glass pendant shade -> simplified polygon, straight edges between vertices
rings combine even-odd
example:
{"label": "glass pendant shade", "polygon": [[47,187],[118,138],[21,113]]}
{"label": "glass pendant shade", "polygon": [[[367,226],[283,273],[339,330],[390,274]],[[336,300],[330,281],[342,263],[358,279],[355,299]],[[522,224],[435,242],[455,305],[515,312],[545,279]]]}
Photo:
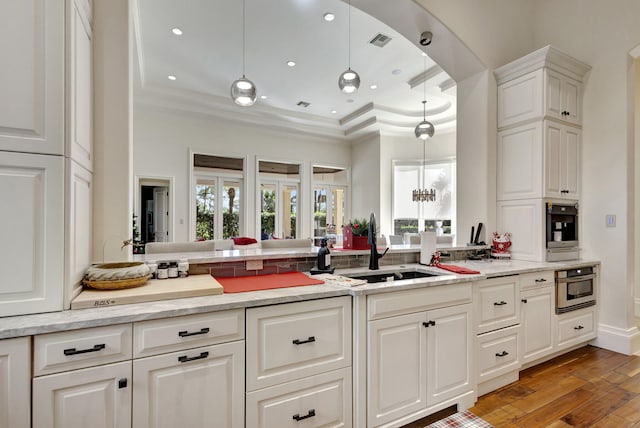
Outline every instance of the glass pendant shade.
{"label": "glass pendant shade", "polygon": [[422,140],[426,140],[429,138],[433,137],[434,133],[434,125],[425,119],[417,125],[414,132],[416,137]]}
{"label": "glass pendant shade", "polygon": [[248,79],[243,75],[242,78],[238,79],[234,81],[231,87],[231,96],[234,102],[241,106],[250,106],[254,104],[257,98],[257,93],[256,86]]}
{"label": "glass pendant shade", "polygon": [[349,68],[341,74],[339,78],[339,87],[342,92],[349,94],[356,92],[360,85],[360,78],[358,74]]}

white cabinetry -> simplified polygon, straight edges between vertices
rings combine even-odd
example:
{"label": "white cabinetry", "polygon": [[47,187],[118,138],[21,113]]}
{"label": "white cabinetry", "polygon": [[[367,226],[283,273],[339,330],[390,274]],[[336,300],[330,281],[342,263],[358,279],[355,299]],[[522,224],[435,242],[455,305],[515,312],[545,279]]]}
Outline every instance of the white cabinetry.
{"label": "white cabinetry", "polygon": [[545,104],[545,112],[547,116],[577,125],[581,125],[582,121],[582,85],[580,81],[550,69],[545,69],[545,79],[544,86],[546,91],[544,96]]}
{"label": "white cabinetry", "polygon": [[545,139],[545,160],[544,197],[563,199],[578,200],[580,196],[579,192],[580,184],[579,176],[581,133],[579,128],[550,121],[544,121]]}
{"label": "white cabinetry", "polygon": [[551,354],[554,348],[554,342],[555,324],[553,319],[555,304],[555,297],[554,274],[552,270],[533,274],[521,274],[521,281],[522,324],[521,356],[522,364],[525,365]]}
{"label": "white cabinetry", "polygon": [[462,408],[473,392],[471,357],[471,284],[456,285],[373,295],[368,298],[369,317],[367,337],[368,373],[367,426],[374,427],[397,421],[409,422],[456,403]]}
{"label": "white cabinetry", "polygon": [[6,316],[38,312],[62,310],[62,297],[64,262],[62,249],[64,240],[63,235],[63,158],[58,156],[26,154],[0,151],[0,193],[4,200],[0,215],[0,267],[3,273],[3,286],[0,291],[0,316]]}
{"label": "white cabinetry", "polygon": [[291,426],[320,427],[352,427],[351,380],[351,297],[340,297],[247,309],[246,398],[247,402],[246,411],[247,426],[263,428],[277,428]]}
{"label": "white cabinetry", "polygon": [[100,426],[131,426],[131,324],[123,324],[35,336],[34,343],[33,410],[33,428],[79,428],[91,425]]}
{"label": "white cabinetry", "polygon": [[595,307],[590,307],[556,316],[557,328],[557,332],[555,340],[555,344],[559,350],[568,348],[595,338],[596,336],[596,311]]}
{"label": "white cabinetry", "polygon": [[545,235],[544,199],[527,199],[525,200],[498,201],[497,206],[497,226],[499,231],[509,231],[512,235],[511,239],[512,245],[509,249],[512,258],[518,260],[541,261],[545,260],[546,256],[545,240],[544,233]]}
{"label": "white cabinetry", "polygon": [[30,410],[31,396],[31,349],[29,337],[0,340],[0,428],[29,428],[31,424],[31,414]]}

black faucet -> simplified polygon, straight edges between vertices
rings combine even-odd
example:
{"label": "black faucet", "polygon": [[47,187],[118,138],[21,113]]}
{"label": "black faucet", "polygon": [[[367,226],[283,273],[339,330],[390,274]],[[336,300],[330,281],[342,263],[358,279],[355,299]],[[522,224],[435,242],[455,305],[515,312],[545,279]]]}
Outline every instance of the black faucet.
{"label": "black faucet", "polygon": [[376,226],[376,221],[374,213],[372,211],[370,218],[368,229],[368,243],[370,246],[371,252],[370,250],[369,269],[372,270],[379,270],[379,259],[385,255],[389,249],[388,246],[382,254],[378,253],[377,249]]}

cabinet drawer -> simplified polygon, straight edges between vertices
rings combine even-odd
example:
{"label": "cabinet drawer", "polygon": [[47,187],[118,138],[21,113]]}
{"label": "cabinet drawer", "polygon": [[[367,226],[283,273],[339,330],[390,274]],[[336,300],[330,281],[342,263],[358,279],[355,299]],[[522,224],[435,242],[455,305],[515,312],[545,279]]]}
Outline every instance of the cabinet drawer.
{"label": "cabinet drawer", "polygon": [[134,323],[134,358],[153,355],[201,346],[244,339],[244,318],[242,309],[218,312],[139,322]]}
{"label": "cabinet drawer", "polygon": [[34,376],[37,376],[121,361],[132,358],[132,329],[131,324],[117,325],[91,328],[40,335],[34,337]]}
{"label": "cabinet drawer", "polygon": [[334,298],[248,309],[247,314],[247,338],[246,342],[247,354],[247,391],[253,390],[344,367],[351,365],[351,314],[350,297]]}
{"label": "cabinet drawer", "polygon": [[543,271],[539,272],[535,272],[520,274],[520,286],[521,290],[532,288],[548,286],[553,285],[555,280],[554,271]]}
{"label": "cabinet drawer", "polygon": [[558,317],[558,330],[557,343],[559,347],[568,346],[589,340],[595,337],[595,313],[593,309],[585,309],[587,310],[562,315]]}
{"label": "cabinet drawer", "polygon": [[495,278],[482,281],[474,284],[474,303],[476,311],[476,316],[477,328],[476,333],[480,334],[501,328],[518,324],[520,320],[519,283],[519,276],[509,276],[507,277]]}
{"label": "cabinet drawer", "polygon": [[292,382],[247,393],[246,398],[246,426],[256,428],[291,428],[303,426],[307,428],[320,427],[352,427],[351,382],[351,371],[349,367]]}
{"label": "cabinet drawer", "polygon": [[493,378],[518,369],[520,365],[518,353],[519,330],[519,326],[510,327],[478,336],[478,383],[484,382]]}

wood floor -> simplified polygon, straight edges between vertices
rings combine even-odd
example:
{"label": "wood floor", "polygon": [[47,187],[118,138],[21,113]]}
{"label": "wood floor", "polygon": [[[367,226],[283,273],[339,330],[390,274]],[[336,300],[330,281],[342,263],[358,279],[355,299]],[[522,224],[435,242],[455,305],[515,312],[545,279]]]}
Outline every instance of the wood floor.
{"label": "wood floor", "polygon": [[[624,355],[594,347],[586,346],[521,372],[519,381],[481,397],[471,411],[498,428],[524,428],[547,427],[555,428],[578,427],[603,427],[620,428],[631,427],[640,428],[640,357]],[[455,411],[449,408],[435,418],[432,416],[408,425],[402,428],[416,428],[424,426]]]}

